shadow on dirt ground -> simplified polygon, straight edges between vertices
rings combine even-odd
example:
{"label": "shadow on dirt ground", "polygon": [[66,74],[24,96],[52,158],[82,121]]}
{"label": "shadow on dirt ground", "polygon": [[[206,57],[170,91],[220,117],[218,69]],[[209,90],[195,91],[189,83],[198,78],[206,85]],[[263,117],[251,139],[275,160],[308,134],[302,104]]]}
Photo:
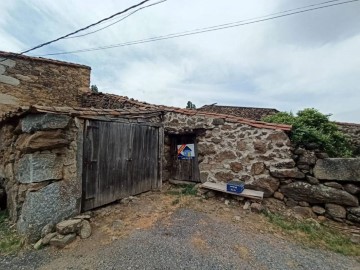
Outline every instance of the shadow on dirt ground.
{"label": "shadow on dirt ground", "polygon": [[292,239],[288,235],[271,224],[265,216],[245,211],[239,202],[235,200],[227,200],[226,205],[223,198],[204,199],[190,194],[184,194],[170,190],[165,186],[162,192],[149,192],[133,198],[93,211],[91,222],[93,229],[93,234],[90,238],[82,240],[79,239],[63,249],[48,247],[38,251],[23,250],[20,254],[0,257],[0,269],[360,269],[360,264],[355,257],[348,257],[325,250],[311,248]]}

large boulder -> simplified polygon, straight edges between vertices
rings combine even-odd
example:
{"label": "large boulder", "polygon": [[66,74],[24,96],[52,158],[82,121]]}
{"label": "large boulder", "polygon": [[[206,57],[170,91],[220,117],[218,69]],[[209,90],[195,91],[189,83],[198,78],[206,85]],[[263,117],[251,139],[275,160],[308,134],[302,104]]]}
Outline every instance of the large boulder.
{"label": "large boulder", "polygon": [[57,180],[62,179],[63,175],[62,168],[63,170],[63,163],[61,158],[55,154],[51,153],[47,154],[43,153],[35,153],[33,154],[26,154],[20,159],[16,165],[16,178],[18,182],[23,183],[33,183],[45,181],[50,180]]}
{"label": "large boulder", "polygon": [[28,237],[30,241],[38,239],[41,235],[42,228],[48,224],[53,224],[65,219],[78,213],[79,211],[79,203],[74,195],[66,194],[60,182],[56,182],[51,184],[50,184],[36,192],[29,192],[23,204],[18,222],[17,223],[17,228],[20,233]]}
{"label": "large boulder", "polygon": [[304,182],[294,182],[287,185],[281,187],[281,190],[284,195],[297,201],[305,201],[311,203],[318,204],[322,204],[331,203],[348,206],[358,206],[359,202],[357,198],[345,191],[337,189],[323,185],[312,185],[308,183]]}
{"label": "large boulder", "polygon": [[31,114],[24,117],[21,121],[21,126],[22,132],[29,133],[36,131],[42,130],[46,130],[63,129],[67,127],[69,123],[71,118],[70,117],[66,115],[54,114]]}
{"label": "large boulder", "polygon": [[360,158],[329,158],[325,159],[319,159],[316,163],[314,170],[314,174],[316,178],[324,180],[348,181],[360,181]]}

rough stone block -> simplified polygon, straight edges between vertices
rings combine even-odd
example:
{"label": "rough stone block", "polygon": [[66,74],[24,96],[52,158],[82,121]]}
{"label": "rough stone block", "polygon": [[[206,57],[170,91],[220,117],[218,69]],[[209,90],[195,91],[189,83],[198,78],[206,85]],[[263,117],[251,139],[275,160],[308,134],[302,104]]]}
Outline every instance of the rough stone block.
{"label": "rough stone block", "polygon": [[333,218],[337,218],[344,219],[346,216],[346,209],[340,205],[334,204],[328,203],[330,204],[326,204],[325,207],[327,214],[331,216]]}
{"label": "rough stone block", "polygon": [[68,195],[63,191],[64,187],[61,187],[61,182],[55,182],[36,192],[29,192],[23,205],[17,225],[18,232],[28,237],[30,241],[33,240],[37,240],[41,235],[41,231],[44,226],[51,223],[54,224],[78,213],[79,211],[79,206],[75,197],[76,196]]}
{"label": "rough stone block", "polygon": [[61,157],[60,157],[55,154],[25,154],[18,162],[16,168],[16,176],[17,180],[21,183],[32,183],[45,181],[50,180],[57,180],[62,179],[62,171],[63,165]]}
{"label": "rough stone block", "polygon": [[65,115],[49,114],[33,114],[27,116],[21,120],[21,123],[22,131],[28,133],[41,130],[62,129],[66,128],[67,127],[69,123],[71,118],[70,117]]}
{"label": "rough stone block", "polygon": [[56,225],[56,230],[59,234],[63,234],[63,235],[71,233],[77,233],[80,231],[81,225],[81,219],[72,219],[70,220],[66,220],[61,222]]}
{"label": "rough stone block", "polygon": [[259,176],[259,178],[254,178],[256,179],[251,180],[245,184],[245,188],[247,188],[264,192],[264,197],[271,197],[274,193],[279,187],[280,181],[277,179],[270,176]]}
{"label": "rough stone block", "polygon": [[91,225],[90,225],[89,221],[85,220],[83,220],[81,224],[81,229],[79,234],[81,239],[85,239],[90,237],[92,233]]}
{"label": "rough stone block", "polygon": [[314,174],[316,178],[324,180],[350,181],[360,181],[360,158],[330,158],[326,159],[321,159],[317,161],[314,170]]}
{"label": "rough stone block", "polygon": [[55,246],[61,248],[62,248],[74,241],[76,239],[76,235],[74,232],[73,234],[69,234],[64,236],[60,235],[56,235],[58,236],[52,238],[49,243],[50,245]]}
{"label": "rough stone block", "polygon": [[345,191],[337,189],[323,185],[312,185],[308,183],[304,182],[295,182],[281,187],[281,190],[284,195],[295,200],[300,201],[305,201],[311,203],[320,203],[318,204],[327,203],[331,203],[348,206],[358,206],[359,202],[357,198]]}
{"label": "rough stone block", "polygon": [[44,150],[49,150],[64,147],[71,143],[65,138],[65,136],[61,130],[57,130],[55,131],[39,131],[35,133],[30,135],[22,134],[17,142],[17,149],[23,152],[32,152]]}
{"label": "rough stone block", "polygon": [[270,170],[270,174],[274,177],[281,178],[299,178],[297,179],[305,178],[305,174],[301,172],[296,168],[290,169],[280,169],[272,167],[270,167],[269,172]]}

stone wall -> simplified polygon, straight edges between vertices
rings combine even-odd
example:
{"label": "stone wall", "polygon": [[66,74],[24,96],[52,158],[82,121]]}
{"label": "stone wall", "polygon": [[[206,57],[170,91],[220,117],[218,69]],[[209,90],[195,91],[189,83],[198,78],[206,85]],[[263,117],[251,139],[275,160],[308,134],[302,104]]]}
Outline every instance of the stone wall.
{"label": "stone wall", "polygon": [[4,179],[4,184],[7,195],[7,204],[11,220],[17,223],[18,232],[27,236],[32,240],[36,240],[39,236],[42,228],[49,223],[56,223],[62,220],[80,212],[81,192],[81,164],[79,154],[83,150],[78,148],[82,146],[82,121],[64,115],[44,114],[30,114],[19,120],[15,120],[2,126],[0,132],[0,171]]}
{"label": "stone wall", "polygon": [[252,189],[264,191],[266,197],[272,196],[278,188],[280,184],[279,180],[271,175],[272,172],[282,172],[283,168],[292,168],[287,170],[294,175],[302,174],[295,166],[295,162],[291,159],[290,142],[288,137],[283,131],[270,129],[252,127],[245,124],[226,122],[225,119],[206,116],[189,116],[176,113],[166,113],[164,118],[165,138],[165,154],[163,168],[164,181],[170,178],[171,159],[171,152],[170,145],[169,134],[187,134],[192,133],[197,134],[197,140],[199,164],[201,181],[227,181],[238,179],[245,181],[247,187]]}
{"label": "stone wall", "polygon": [[348,137],[354,152],[355,156],[356,156],[360,157],[360,124],[350,123],[336,123],[341,131]]}
{"label": "stone wall", "polygon": [[[47,59],[35,58],[0,52],[0,108],[0,115],[4,113],[22,106],[35,105],[49,105],[81,107],[81,97],[83,93],[89,91],[90,77],[90,67]],[[5,61],[1,61],[2,59],[6,59]]]}
{"label": "stone wall", "polygon": [[271,172],[272,176],[280,180],[279,190],[273,196],[294,211],[296,216],[309,218],[317,218],[321,220],[328,218],[341,222],[352,224],[360,225],[360,209],[359,205],[360,193],[360,159],[352,158],[328,158],[326,154],[314,149],[308,149],[298,148],[293,151],[293,157],[297,167],[301,173],[295,175],[285,171],[281,173],[275,172]]}

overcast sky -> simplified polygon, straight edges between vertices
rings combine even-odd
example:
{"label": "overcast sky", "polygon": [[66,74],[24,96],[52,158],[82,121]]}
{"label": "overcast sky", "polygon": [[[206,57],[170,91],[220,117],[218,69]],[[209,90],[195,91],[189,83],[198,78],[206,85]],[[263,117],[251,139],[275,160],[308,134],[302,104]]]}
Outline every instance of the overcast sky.
{"label": "overcast sky", "polygon": [[[96,84],[100,91],[122,95],[152,103],[185,107],[189,99],[199,107],[208,104],[277,108],[282,111],[297,111],[304,108],[313,107],[324,113],[333,113],[332,120],[351,122],[360,122],[360,2],[342,5],[250,25],[198,35],[105,50],[66,55],[50,56],[53,58],[92,66],[92,84]],[[31,54],[39,55],[60,51],[66,51],[104,46],[252,18],[325,1],[317,0],[299,0],[295,1],[275,0],[224,0],[220,1],[198,0],[169,0],[164,3],[144,9],[107,29],[85,37],[65,40],[35,51]],[[0,50],[18,52],[66,34],[124,9],[141,1],[85,0],[0,0]]]}

